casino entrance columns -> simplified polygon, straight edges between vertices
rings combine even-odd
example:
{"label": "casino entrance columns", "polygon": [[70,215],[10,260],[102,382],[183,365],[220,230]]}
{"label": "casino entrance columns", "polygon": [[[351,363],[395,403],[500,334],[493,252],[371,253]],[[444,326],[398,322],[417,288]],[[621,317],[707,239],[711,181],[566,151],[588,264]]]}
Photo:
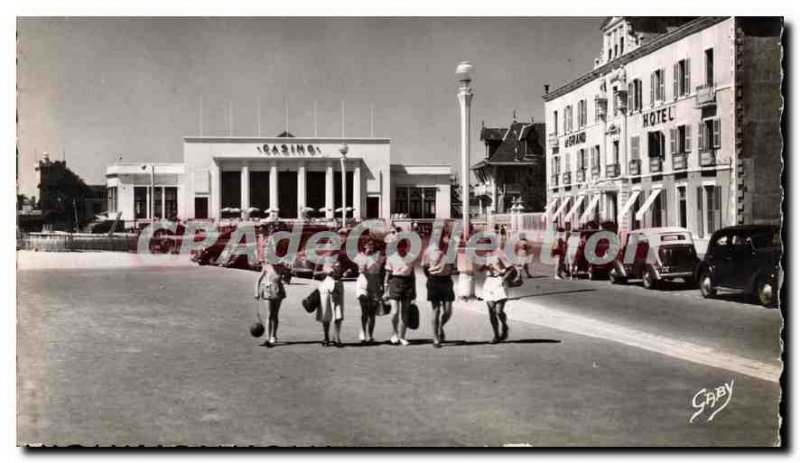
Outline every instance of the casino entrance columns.
{"label": "casino entrance columns", "polygon": [[334,168],[332,162],[329,161],[326,166],[325,189],[325,215],[326,219],[330,219],[334,218]]}
{"label": "casino entrance columns", "polygon": [[304,162],[300,162],[297,173],[297,196],[298,214],[298,218],[302,218],[303,210],[307,205],[307,199],[306,195],[307,189],[307,183],[306,166]]}
{"label": "casino entrance columns", "polygon": [[278,169],[277,164],[274,162],[270,164],[270,178],[269,182],[270,192],[269,196],[270,210],[270,214],[273,218],[277,218],[279,214],[278,209],[278,191],[279,193],[278,184]]}
{"label": "casino entrance columns", "polygon": [[356,221],[361,219],[361,169],[360,162],[356,160],[353,170],[353,217]]}
{"label": "casino entrance columns", "polygon": [[243,163],[241,170],[241,209],[243,217],[247,214],[247,210],[250,206],[250,169],[248,163]]}

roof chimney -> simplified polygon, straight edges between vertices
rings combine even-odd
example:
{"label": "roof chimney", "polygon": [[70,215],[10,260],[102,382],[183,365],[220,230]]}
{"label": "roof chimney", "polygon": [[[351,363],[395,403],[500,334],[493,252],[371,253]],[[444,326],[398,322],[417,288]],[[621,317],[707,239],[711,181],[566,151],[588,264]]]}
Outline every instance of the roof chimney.
{"label": "roof chimney", "polygon": [[550,86],[549,84],[545,84],[544,87],[544,91],[546,96],[549,92],[549,88]]}

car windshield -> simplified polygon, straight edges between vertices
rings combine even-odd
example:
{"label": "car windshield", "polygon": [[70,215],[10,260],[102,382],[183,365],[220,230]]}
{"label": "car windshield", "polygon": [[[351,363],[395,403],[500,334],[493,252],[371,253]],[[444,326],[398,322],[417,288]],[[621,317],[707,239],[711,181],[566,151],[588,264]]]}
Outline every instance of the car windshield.
{"label": "car windshield", "polygon": [[661,242],[667,242],[686,241],[687,239],[685,234],[679,233],[675,233],[677,234],[665,234],[661,236]]}

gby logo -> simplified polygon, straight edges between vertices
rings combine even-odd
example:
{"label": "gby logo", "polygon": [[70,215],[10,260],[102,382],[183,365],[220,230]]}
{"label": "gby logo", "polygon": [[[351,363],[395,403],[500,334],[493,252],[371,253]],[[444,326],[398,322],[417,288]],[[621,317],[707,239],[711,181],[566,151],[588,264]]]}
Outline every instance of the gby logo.
{"label": "gby logo", "polygon": [[704,388],[698,391],[694,396],[692,400],[692,405],[696,411],[689,420],[690,424],[699,416],[705,412],[710,412],[706,421],[709,422],[721,411],[726,408],[730,401],[733,393],[734,379],[728,383],[709,389]]}

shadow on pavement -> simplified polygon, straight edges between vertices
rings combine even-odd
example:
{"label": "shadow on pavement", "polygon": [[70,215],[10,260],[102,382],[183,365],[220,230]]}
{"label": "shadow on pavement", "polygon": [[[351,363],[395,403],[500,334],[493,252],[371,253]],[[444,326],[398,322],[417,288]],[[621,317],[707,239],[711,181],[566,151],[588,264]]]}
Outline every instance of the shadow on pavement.
{"label": "shadow on pavement", "polygon": [[[561,343],[561,340],[551,339],[513,339],[500,342],[498,344],[550,344]],[[450,344],[457,346],[466,346],[491,345],[491,341],[477,341],[456,340],[452,341],[448,341],[444,343],[445,345]]]}
{"label": "shadow on pavement", "polygon": [[[551,339],[514,339],[504,341],[498,344],[548,344],[561,343],[561,340]],[[259,346],[271,348],[287,347],[295,345],[317,345],[322,348],[321,341],[316,340],[312,341],[300,341],[278,342],[277,344],[270,346],[264,343]],[[490,345],[490,341],[447,340],[442,344],[445,346],[449,345],[454,346],[467,346]],[[378,341],[371,343],[364,344],[357,342],[343,343],[342,346],[348,348],[355,347],[359,348],[366,347],[391,346],[393,345],[387,340],[385,341]],[[408,341],[410,345],[429,345],[433,343],[433,339],[412,339]],[[332,343],[329,348],[335,349],[336,348]],[[402,347],[400,346],[392,346],[395,347]]]}
{"label": "shadow on pavement", "polygon": [[536,297],[553,295],[570,294],[574,293],[591,292],[596,292],[596,289],[574,289],[576,290],[555,291],[539,293],[533,294],[521,295],[510,297],[509,296],[508,300],[520,300],[520,299]]}

